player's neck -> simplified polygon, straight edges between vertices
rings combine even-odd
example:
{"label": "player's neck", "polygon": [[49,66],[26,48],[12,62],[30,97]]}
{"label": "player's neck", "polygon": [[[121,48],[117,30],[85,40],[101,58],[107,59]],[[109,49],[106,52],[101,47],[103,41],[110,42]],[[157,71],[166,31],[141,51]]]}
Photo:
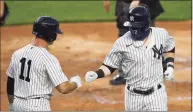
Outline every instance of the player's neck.
{"label": "player's neck", "polygon": [[36,36],[31,43],[31,44],[35,46],[44,48],[48,49],[48,43],[44,40],[40,38],[36,38]]}

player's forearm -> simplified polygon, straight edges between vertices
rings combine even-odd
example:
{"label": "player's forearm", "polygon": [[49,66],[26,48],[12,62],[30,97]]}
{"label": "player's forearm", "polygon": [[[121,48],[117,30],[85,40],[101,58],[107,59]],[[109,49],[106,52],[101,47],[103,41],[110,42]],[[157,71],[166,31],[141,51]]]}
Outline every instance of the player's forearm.
{"label": "player's forearm", "polygon": [[64,89],[63,94],[67,94],[72,92],[73,91],[78,88],[77,84],[74,82],[68,82],[68,83],[65,87],[64,85]]}
{"label": "player's forearm", "polygon": [[164,54],[165,60],[167,67],[170,66],[174,68],[174,63],[175,53],[166,53]]}
{"label": "player's forearm", "polygon": [[102,65],[99,69],[101,69],[103,72],[105,77],[106,76],[107,76],[111,74],[111,72],[106,66]]}
{"label": "player's forearm", "polygon": [[170,66],[174,68],[174,64],[175,52],[175,48],[171,50],[172,51],[166,52],[164,54],[165,60],[167,67]]}
{"label": "player's forearm", "polygon": [[85,77],[85,81],[89,83],[90,82],[95,80],[99,78],[102,78],[113,73],[116,69],[117,68],[113,68],[107,65],[103,64],[97,71],[90,71],[86,73]]}
{"label": "player's forearm", "polygon": [[14,78],[12,78],[8,76],[7,81],[7,95],[9,103],[13,103],[14,97]]}
{"label": "player's forearm", "polygon": [[174,58],[175,57],[175,53],[169,53],[171,52],[167,53],[164,53],[164,57],[167,57],[165,58],[170,57]]}
{"label": "player's forearm", "polygon": [[167,80],[173,80],[174,78],[174,65],[175,51],[175,46],[171,51],[165,52],[164,55],[165,60],[164,60],[166,64],[166,68],[167,66],[166,71],[164,71],[164,79]]}
{"label": "player's forearm", "polygon": [[13,107],[14,95],[7,94],[8,98],[8,104],[9,102],[8,107],[9,111],[14,111]]}
{"label": "player's forearm", "polygon": [[8,102],[11,103],[13,103],[14,97],[14,95],[11,95],[7,94],[8,98]]}
{"label": "player's forearm", "polygon": [[66,82],[63,84],[59,86],[61,87],[57,89],[60,93],[65,94],[71,93],[73,91],[77,88],[78,88],[77,84],[74,82]]}

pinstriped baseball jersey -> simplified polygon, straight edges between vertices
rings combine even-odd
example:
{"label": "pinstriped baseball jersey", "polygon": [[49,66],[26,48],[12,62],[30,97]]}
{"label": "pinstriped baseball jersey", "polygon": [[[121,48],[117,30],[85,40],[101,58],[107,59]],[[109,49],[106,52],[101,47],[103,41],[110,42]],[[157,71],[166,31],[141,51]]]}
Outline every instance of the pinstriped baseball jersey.
{"label": "pinstriped baseball jersey", "polygon": [[12,56],[10,65],[7,71],[8,76],[13,78],[15,79],[14,88],[14,94],[16,97],[23,98],[27,98],[25,99],[36,97],[41,97],[50,98],[53,88],[63,82],[68,81],[67,77],[65,75],[62,71],[60,64],[56,57],[51,54],[44,48],[38,47],[30,44],[14,52]]}
{"label": "pinstriped baseball jersey", "polygon": [[131,39],[131,35],[129,31],[124,35],[118,39],[116,41],[112,49],[105,59],[103,63],[114,68],[119,68],[120,66],[123,71],[124,75],[124,76],[127,80],[127,84],[134,88],[138,87],[144,89],[149,89],[149,88],[162,82],[163,81],[163,77],[162,58],[163,52],[166,52],[172,50],[175,46],[174,40],[172,36],[170,36],[166,30],[162,28],[155,27],[151,27],[151,34],[149,43],[145,46],[144,41],[135,41]]}

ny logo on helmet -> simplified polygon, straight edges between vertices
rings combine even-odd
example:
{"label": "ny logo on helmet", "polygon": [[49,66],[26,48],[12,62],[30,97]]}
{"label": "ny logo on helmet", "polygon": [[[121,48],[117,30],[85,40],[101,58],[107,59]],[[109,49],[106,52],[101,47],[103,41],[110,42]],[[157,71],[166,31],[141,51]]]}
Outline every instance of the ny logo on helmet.
{"label": "ny logo on helmet", "polygon": [[130,16],[130,21],[134,21],[134,16]]}

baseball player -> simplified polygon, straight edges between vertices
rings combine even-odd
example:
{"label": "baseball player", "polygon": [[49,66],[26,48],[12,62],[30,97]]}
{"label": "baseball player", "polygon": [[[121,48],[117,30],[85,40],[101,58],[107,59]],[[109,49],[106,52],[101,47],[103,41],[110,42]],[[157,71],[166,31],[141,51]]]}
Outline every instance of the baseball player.
{"label": "baseball player", "polygon": [[7,91],[9,103],[9,109],[16,111],[51,111],[50,106],[50,100],[54,86],[61,94],[67,94],[82,86],[80,76],[71,77],[69,81],[67,77],[63,72],[58,59],[47,51],[49,45],[52,45],[55,40],[56,40],[57,34],[61,34],[63,33],[59,28],[59,22],[54,18],[47,16],[41,16],[33,23],[33,33],[35,36],[34,40],[29,44],[18,50],[13,53],[11,60],[10,65],[7,71],[8,78],[7,85]]}
{"label": "baseball player", "polygon": [[[94,71],[88,71],[85,76],[86,82],[91,82],[99,78],[103,78],[103,77],[113,73],[117,68],[121,67],[125,76],[126,81],[125,92],[125,111],[167,111],[167,95],[163,81],[164,77],[167,80],[172,80],[174,76],[174,63],[175,45],[173,37],[169,35],[167,31],[163,28],[154,27],[150,27],[150,15],[148,9],[142,6],[138,6],[131,9],[128,15],[129,20],[123,25],[129,27],[129,31],[121,37],[116,40],[112,49],[105,59],[102,65],[98,70]],[[162,57],[163,54],[165,58],[167,63],[167,69],[163,76]]]}
{"label": "baseball player", "polygon": [[[128,32],[129,28],[124,26],[124,22],[128,19],[127,13],[129,12],[128,10],[134,7],[141,5],[146,5],[149,9],[151,17],[151,19],[150,26],[153,27],[155,26],[155,20],[160,14],[164,12],[164,10],[161,5],[160,0],[116,0],[115,11],[116,21],[116,25],[118,29],[119,35],[118,33],[118,38],[122,36],[127,32]],[[125,78],[124,80],[124,75],[121,69],[118,69],[118,73],[111,81],[110,79],[110,84],[113,85],[118,85],[125,84],[126,82]],[[106,12],[109,12],[110,6],[110,0],[104,0],[104,7]],[[165,69],[165,64],[163,61],[163,66]]]}

